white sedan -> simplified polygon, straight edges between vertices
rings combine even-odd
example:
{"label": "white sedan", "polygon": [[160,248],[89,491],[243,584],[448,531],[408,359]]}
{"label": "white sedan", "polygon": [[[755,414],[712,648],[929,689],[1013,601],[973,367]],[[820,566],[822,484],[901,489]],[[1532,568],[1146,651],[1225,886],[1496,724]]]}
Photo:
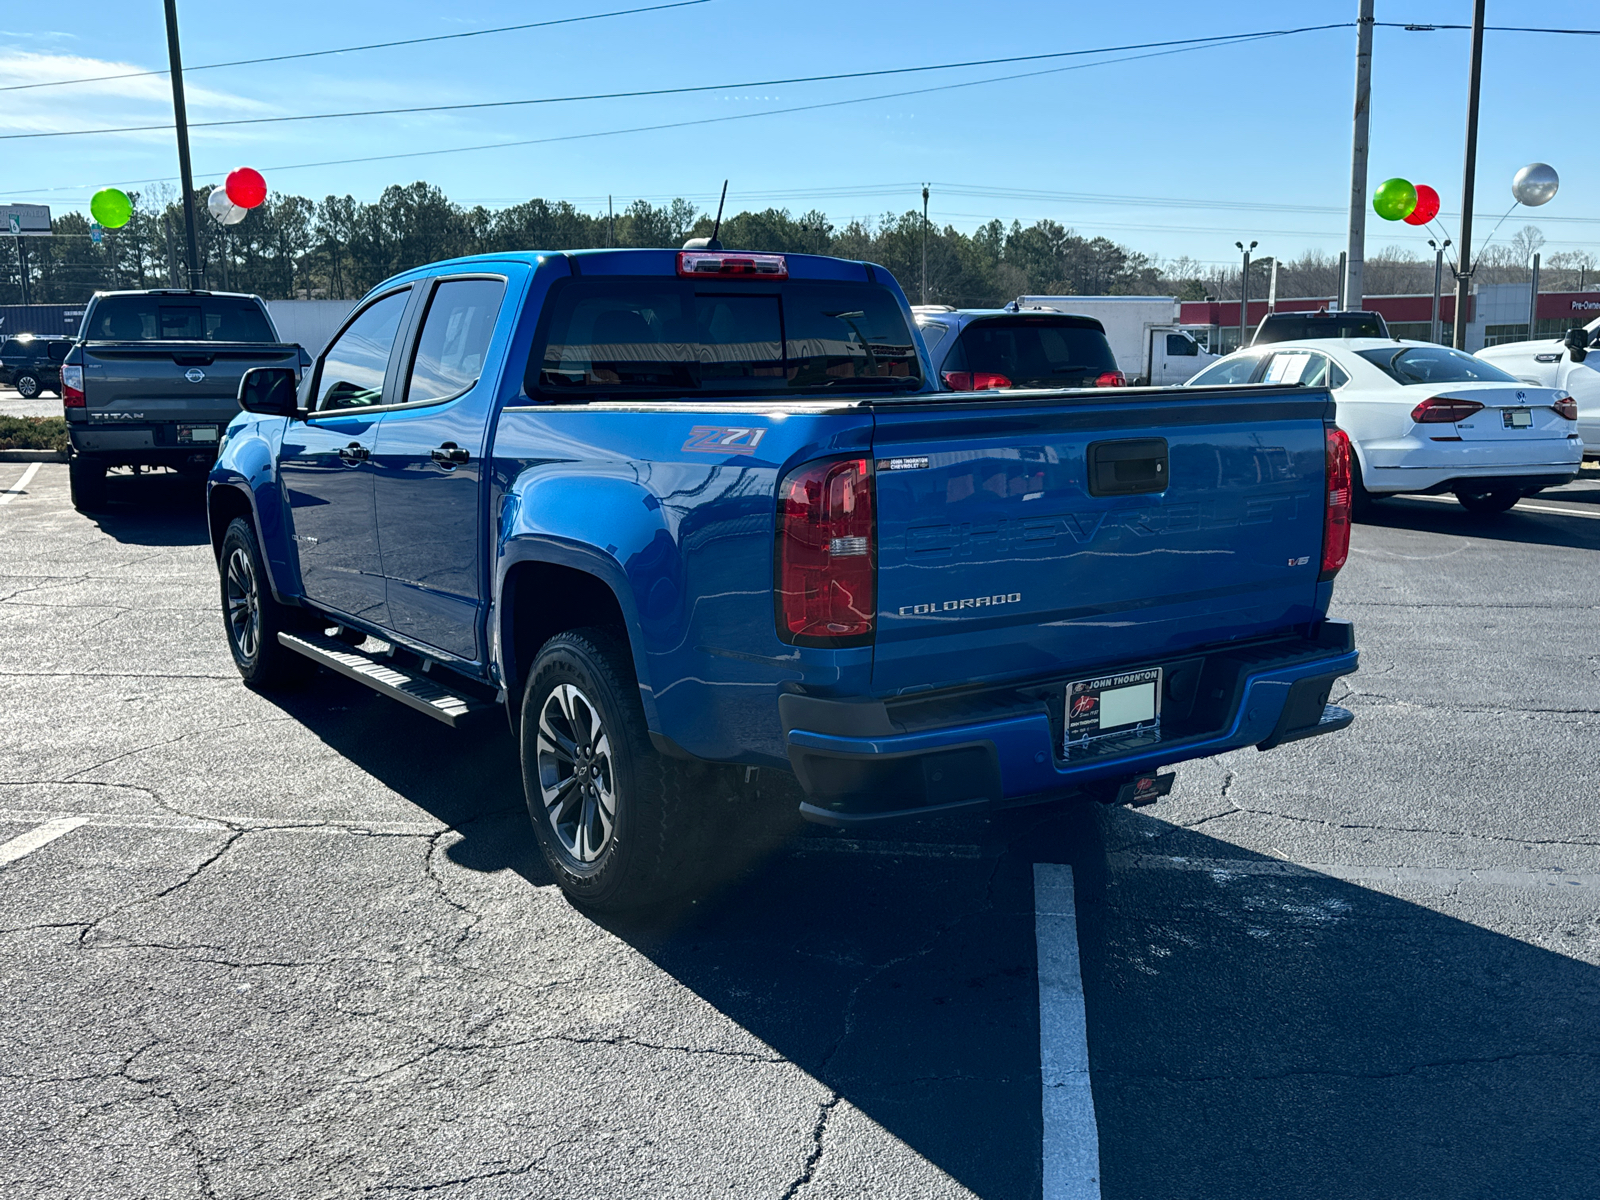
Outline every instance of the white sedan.
{"label": "white sedan", "polygon": [[1235,352],[1193,377],[1186,386],[1257,384],[1329,387],[1335,399],[1337,425],[1348,434],[1355,452],[1353,505],[1359,515],[1374,499],[1392,495],[1453,493],[1464,507],[1476,513],[1502,512],[1538,490],[1571,482],[1580,470],[1584,445],[1577,426],[1577,405],[1564,389],[1530,385],[1481,358],[1433,343],[1369,338],[1284,341]]}

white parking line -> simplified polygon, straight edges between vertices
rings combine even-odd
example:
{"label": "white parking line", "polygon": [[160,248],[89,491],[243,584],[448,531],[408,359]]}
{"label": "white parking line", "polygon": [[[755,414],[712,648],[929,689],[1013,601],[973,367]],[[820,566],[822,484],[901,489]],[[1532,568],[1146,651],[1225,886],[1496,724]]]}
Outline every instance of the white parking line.
{"label": "white parking line", "polygon": [[10,488],[0,491],[0,505],[5,505],[24,491],[37,472],[41,464],[34,461],[23,474],[18,482]]}
{"label": "white parking line", "polygon": [[1600,873],[1571,871],[1564,869],[1457,868],[1348,863],[1297,863],[1266,859],[1206,858],[1153,855],[1125,852],[1108,856],[1113,869],[1173,870],[1232,876],[1279,876],[1308,879],[1331,879],[1363,885],[1422,886],[1451,890],[1467,885],[1508,888],[1600,891]]}
{"label": "white parking line", "polygon": [[[1510,512],[1533,512],[1576,517],[1586,519],[1600,519],[1600,512],[1589,512],[1566,508],[1559,508],[1548,505],[1537,505],[1519,501]],[[1459,503],[1452,497],[1416,495],[1402,497],[1403,499],[1450,504]]]}
{"label": "white parking line", "polygon": [[1043,1133],[1043,1200],[1099,1200],[1100,1174],[1098,1132],[1090,1083],[1085,1008],[1077,934],[1072,868],[1065,865],[1035,864],[1036,939],[1039,982]]}
{"label": "white parking line", "polygon": [[49,821],[0,845],[0,866],[7,865],[27,855],[69,832],[87,823],[85,818],[71,817]]}

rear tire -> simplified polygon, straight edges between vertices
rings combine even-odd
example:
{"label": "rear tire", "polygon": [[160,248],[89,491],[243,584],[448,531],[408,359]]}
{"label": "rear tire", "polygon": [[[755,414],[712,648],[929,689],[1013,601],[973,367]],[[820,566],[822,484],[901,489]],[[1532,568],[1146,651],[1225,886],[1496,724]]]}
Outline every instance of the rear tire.
{"label": "rear tire", "polygon": [[279,603],[272,595],[255,531],[248,519],[234,518],[224,535],[219,561],[219,571],[223,617],[230,651],[246,686],[260,690],[280,689],[305,683],[316,670],[313,661],[288,649],[278,641],[278,632],[302,629],[308,624],[303,611]]}
{"label": "rear tire", "polygon": [[566,895],[581,906],[606,912],[636,909],[660,902],[693,885],[700,810],[711,780],[693,764],[661,755],[650,740],[626,641],[606,629],[588,628],[558,634],[543,645],[530,671],[521,712],[520,739],[525,798],[545,860]]}
{"label": "rear tire", "polygon": [[1359,459],[1352,451],[1351,458],[1351,503],[1352,519],[1364,522],[1372,514],[1375,497],[1365,488],[1360,465]]}
{"label": "rear tire", "polygon": [[16,377],[13,385],[15,389],[23,399],[34,399],[40,394],[41,384],[38,376],[29,372],[24,372]]}
{"label": "rear tire", "polygon": [[74,455],[69,463],[69,487],[71,503],[76,510],[87,513],[104,509],[106,498],[106,467],[104,463]]}
{"label": "rear tire", "polygon": [[1485,491],[1456,491],[1456,497],[1460,504],[1470,512],[1481,515],[1498,514],[1510,510],[1523,496],[1519,490],[1487,490]]}

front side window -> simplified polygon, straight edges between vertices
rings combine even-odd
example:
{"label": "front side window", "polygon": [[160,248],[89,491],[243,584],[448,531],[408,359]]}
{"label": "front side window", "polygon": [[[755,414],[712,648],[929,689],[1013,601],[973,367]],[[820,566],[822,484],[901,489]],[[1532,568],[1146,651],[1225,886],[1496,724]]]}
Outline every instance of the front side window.
{"label": "front side window", "polygon": [[1473,382],[1517,383],[1515,377],[1482,359],[1452,348],[1440,346],[1410,346],[1359,351],[1360,356],[1381,369],[1392,379],[1403,385]]}
{"label": "front side window", "polygon": [[1234,355],[1212,365],[1188,381],[1187,386],[1235,385],[1249,383],[1260,363],[1260,355]]}
{"label": "front side window", "polygon": [[547,325],[529,360],[524,384],[528,394],[558,401],[596,395],[788,394],[844,386],[914,389],[921,386],[920,362],[912,335],[893,294],[879,286],[794,281],[777,287],[655,278],[574,279],[559,286],[552,297]]}
{"label": "front side window", "polygon": [[338,337],[325,353],[319,378],[316,411],[324,411],[368,407],[383,404],[383,388],[389,360],[410,293],[403,290],[380,299],[364,310]]}
{"label": "front side window", "polygon": [[1168,333],[1166,337],[1166,352],[1168,357],[1197,356],[1199,348],[1197,344],[1185,335],[1177,333]]}
{"label": "front side window", "polygon": [[430,300],[417,345],[405,400],[411,404],[461,395],[479,380],[505,290],[505,282],[497,279],[448,280],[439,284]]}

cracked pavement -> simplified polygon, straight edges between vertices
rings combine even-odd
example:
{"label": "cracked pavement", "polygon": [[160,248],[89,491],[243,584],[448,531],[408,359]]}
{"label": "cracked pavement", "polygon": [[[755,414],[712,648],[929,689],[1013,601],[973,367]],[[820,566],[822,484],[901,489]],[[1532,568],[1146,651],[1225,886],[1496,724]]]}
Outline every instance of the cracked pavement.
{"label": "cracked pavement", "polygon": [[[837,835],[798,824],[782,779],[727,810],[725,879],[697,901],[647,921],[595,920],[568,905],[543,871],[522,807],[514,748],[502,727],[455,732],[331,675],[306,692],[264,698],[240,686],[225,650],[198,492],[170,478],[115,479],[109,511],[87,519],[67,504],[65,466],[47,465],[0,515],[0,842],[65,816],[85,823],[0,871],[0,1194],[13,1198],[634,1197],[1027,1197],[1040,1195],[1040,1063],[1031,864],[1073,865],[1104,1196],[1219,1197],[1584,1195],[1600,1169],[1591,1120],[1600,1096],[1599,648],[1594,634],[1600,522],[1543,513],[1480,519],[1439,503],[1389,503],[1357,531],[1334,611],[1356,620],[1364,667],[1335,696],[1359,715],[1348,734],[1181,766],[1172,796],[1140,811],[1062,806]],[[1540,502],[1600,513],[1600,480],[1592,476]],[[0,464],[0,488],[24,467]]]}

